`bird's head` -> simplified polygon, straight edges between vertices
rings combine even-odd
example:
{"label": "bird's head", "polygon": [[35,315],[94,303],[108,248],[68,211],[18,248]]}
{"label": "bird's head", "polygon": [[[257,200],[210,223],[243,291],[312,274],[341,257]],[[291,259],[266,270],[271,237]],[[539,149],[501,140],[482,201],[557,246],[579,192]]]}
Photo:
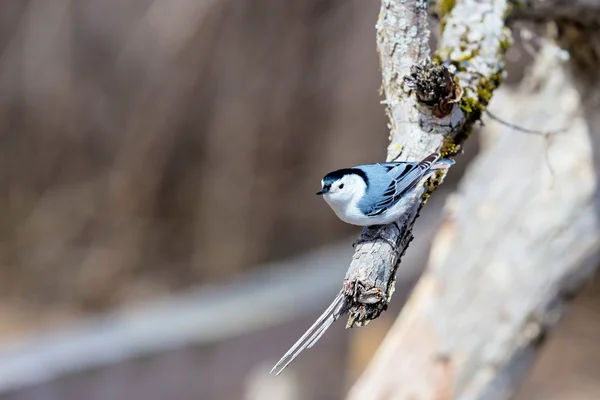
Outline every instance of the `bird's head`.
{"label": "bird's head", "polygon": [[338,170],[331,172],[324,177],[321,182],[321,190],[315,194],[322,195],[329,204],[344,204],[363,196],[368,183],[368,178],[362,169],[352,168]]}

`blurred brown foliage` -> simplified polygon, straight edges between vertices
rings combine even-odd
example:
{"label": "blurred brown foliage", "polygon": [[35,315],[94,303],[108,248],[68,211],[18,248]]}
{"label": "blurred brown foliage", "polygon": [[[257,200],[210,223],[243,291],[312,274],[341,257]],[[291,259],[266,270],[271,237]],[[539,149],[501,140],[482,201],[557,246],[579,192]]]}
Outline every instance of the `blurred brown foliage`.
{"label": "blurred brown foliage", "polygon": [[356,0],[314,0],[295,2],[276,0],[237,1],[233,0],[16,0],[3,2],[0,11],[0,141],[0,210],[0,292],[3,303],[17,300],[34,308],[67,307],[84,312],[159,295],[194,284],[225,279],[241,269],[302,251],[357,230],[338,221],[314,194],[323,175],[333,168],[384,159],[387,139],[384,114],[377,92],[380,81],[374,43],[374,26],[378,4]]}

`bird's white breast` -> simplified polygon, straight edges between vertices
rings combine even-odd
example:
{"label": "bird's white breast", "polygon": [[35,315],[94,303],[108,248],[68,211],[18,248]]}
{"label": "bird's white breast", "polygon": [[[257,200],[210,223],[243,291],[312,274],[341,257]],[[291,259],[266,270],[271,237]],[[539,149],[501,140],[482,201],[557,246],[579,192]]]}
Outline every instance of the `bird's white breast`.
{"label": "bird's white breast", "polygon": [[329,204],[339,219],[347,223],[354,225],[364,226],[365,224],[370,225],[370,223],[367,223],[368,219],[359,209],[357,206],[357,202],[348,202],[344,204],[336,203],[334,202]]}
{"label": "bird's white breast", "polygon": [[358,199],[354,198],[345,202],[332,200],[325,197],[325,199],[339,219],[349,224],[361,226],[386,225],[398,220],[406,210],[407,203],[408,203],[406,198],[401,199],[395,204],[380,215],[372,216],[367,216],[361,212],[358,206],[358,201],[363,196],[357,196]]}

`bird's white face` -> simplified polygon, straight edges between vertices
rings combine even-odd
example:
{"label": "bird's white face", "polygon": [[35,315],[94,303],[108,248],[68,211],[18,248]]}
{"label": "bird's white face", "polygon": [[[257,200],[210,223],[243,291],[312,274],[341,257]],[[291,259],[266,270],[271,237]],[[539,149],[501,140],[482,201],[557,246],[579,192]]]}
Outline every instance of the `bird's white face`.
{"label": "bird's white face", "polygon": [[325,182],[321,181],[322,189],[327,190],[323,195],[324,199],[331,205],[338,205],[336,206],[346,205],[352,202],[357,202],[364,194],[366,189],[366,185],[363,179],[357,175],[353,174],[343,176],[341,179],[334,182],[327,188]]}

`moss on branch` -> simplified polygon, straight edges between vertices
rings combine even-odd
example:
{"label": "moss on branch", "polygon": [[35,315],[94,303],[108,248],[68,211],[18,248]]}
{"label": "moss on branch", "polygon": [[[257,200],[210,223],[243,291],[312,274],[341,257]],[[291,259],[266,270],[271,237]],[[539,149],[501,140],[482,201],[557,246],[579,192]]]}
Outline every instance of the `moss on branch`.
{"label": "moss on branch", "polygon": [[[446,66],[456,76],[456,80],[462,89],[463,94],[458,105],[465,115],[461,124],[457,127],[458,131],[452,135],[447,135],[441,150],[443,156],[452,156],[459,152],[462,144],[471,134],[475,123],[480,120],[492,97],[494,92],[502,83],[504,75],[504,56],[512,44],[511,34],[507,27],[503,27],[499,35],[494,37],[496,52],[491,59],[489,52],[482,52],[482,46],[490,47],[488,43],[481,41],[478,34],[473,34],[472,29],[482,29],[478,27],[463,26],[458,39],[451,42],[452,46],[439,48],[433,56],[433,61],[440,65]],[[445,7],[438,1],[438,11]],[[504,19],[510,4],[508,4],[502,18]],[[482,64],[486,67],[484,71],[480,69]],[[480,23],[484,25],[483,14]],[[454,27],[454,31],[460,31]],[[454,2],[452,9],[456,6]]]}

